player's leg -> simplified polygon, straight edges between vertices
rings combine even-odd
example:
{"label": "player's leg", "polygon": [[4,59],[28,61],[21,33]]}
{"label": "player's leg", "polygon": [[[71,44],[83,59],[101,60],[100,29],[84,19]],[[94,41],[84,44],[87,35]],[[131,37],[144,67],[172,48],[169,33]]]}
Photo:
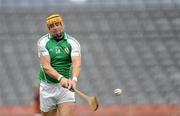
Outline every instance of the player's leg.
{"label": "player's leg", "polygon": [[58,115],[56,116],[74,116],[75,108],[75,103],[73,102],[67,102],[65,103],[59,104],[58,107]]}
{"label": "player's leg", "polygon": [[55,94],[56,96],[56,86],[52,84],[44,83],[46,82],[41,82],[40,85],[40,107],[42,116],[56,116],[57,112],[57,102],[55,96],[56,98]]}
{"label": "player's leg", "polygon": [[60,86],[58,86],[59,92],[58,99],[57,97],[58,101],[58,111],[57,115],[58,114],[57,116],[74,116],[75,106],[75,93],[67,89]]}
{"label": "player's leg", "polygon": [[36,78],[35,82],[34,91],[34,95],[33,104],[34,116],[41,116],[40,105],[40,101],[39,88],[40,83],[39,78]]}
{"label": "player's leg", "polygon": [[41,111],[42,116],[57,116],[57,109],[56,109],[46,112]]}
{"label": "player's leg", "polygon": [[39,87],[40,86],[34,88],[34,95],[33,106],[34,112],[34,116],[41,116],[40,105],[39,91]]}

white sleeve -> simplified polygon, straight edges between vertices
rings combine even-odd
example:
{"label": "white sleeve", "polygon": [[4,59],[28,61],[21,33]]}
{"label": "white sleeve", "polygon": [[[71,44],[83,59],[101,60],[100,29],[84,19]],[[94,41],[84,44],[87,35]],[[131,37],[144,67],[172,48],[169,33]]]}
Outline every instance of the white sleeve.
{"label": "white sleeve", "polygon": [[37,44],[38,48],[38,54],[39,58],[41,56],[49,55],[49,53],[45,46],[46,44],[47,43],[43,41],[39,41]]}
{"label": "white sleeve", "polygon": [[74,39],[69,39],[69,42],[71,46],[71,56],[81,56],[81,49],[80,45],[78,41]]}

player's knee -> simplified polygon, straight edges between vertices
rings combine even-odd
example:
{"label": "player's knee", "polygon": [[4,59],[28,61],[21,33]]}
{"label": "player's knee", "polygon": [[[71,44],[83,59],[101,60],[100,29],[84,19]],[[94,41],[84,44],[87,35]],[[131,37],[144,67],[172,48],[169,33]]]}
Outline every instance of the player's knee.
{"label": "player's knee", "polygon": [[75,110],[75,104],[74,103],[70,103],[68,104],[64,104],[61,106],[60,107],[61,109],[59,111],[59,115],[57,116],[74,116]]}
{"label": "player's knee", "polygon": [[69,109],[65,111],[61,111],[58,116],[74,116],[74,110],[71,110]]}

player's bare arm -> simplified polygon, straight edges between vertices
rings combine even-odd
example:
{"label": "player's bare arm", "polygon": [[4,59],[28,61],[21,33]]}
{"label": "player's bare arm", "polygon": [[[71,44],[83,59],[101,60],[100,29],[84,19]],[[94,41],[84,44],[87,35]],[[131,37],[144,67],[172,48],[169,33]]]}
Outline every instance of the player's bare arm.
{"label": "player's bare arm", "polygon": [[81,67],[81,57],[79,56],[72,56],[72,61],[73,73],[73,77],[77,77],[77,79],[80,75]]}
{"label": "player's bare arm", "polygon": [[[51,77],[58,80],[58,79],[61,75],[50,65],[50,59],[49,55],[45,55],[47,56],[41,56],[40,59],[40,63],[42,64],[44,72],[50,76]],[[60,81],[61,85],[66,88],[68,87],[68,79],[62,77],[62,79]]]}
{"label": "player's bare arm", "polygon": [[72,71],[73,75],[73,79],[70,81],[68,82],[70,83],[68,87],[68,89],[75,88],[76,88],[76,84],[79,76],[80,76],[81,66],[81,57],[79,56],[73,56],[71,57],[72,61],[72,65],[73,69]]}

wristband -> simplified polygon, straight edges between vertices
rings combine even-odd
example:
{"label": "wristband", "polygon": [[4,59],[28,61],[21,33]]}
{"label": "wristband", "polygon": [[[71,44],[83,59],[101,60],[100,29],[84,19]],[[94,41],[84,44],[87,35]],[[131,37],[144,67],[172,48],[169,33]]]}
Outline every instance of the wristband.
{"label": "wristband", "polygon": [[57,78],[58,81],[62,81],[60,80],[64,77],[61,75]]}
{"label": "wristband", "polygon": [[71,79],[77,82],[77,80],[78,82],[77,77],[75,77],[75,76]]}

